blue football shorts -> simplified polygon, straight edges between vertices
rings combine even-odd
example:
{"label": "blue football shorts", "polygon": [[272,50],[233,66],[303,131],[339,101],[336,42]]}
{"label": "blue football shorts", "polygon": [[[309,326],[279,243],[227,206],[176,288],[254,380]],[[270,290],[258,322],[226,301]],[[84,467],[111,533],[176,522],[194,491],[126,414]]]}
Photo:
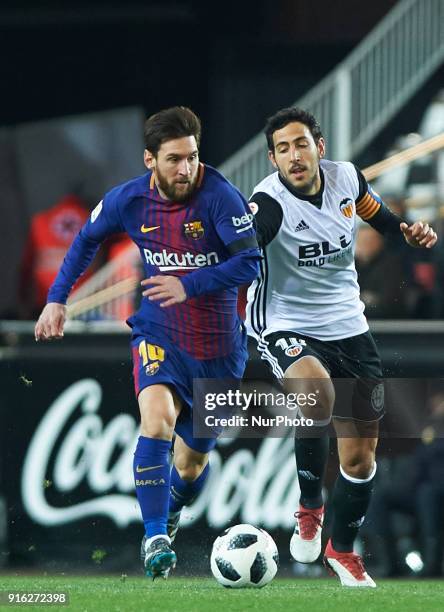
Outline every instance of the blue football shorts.
{"label": "blue football shorts", "polygon": [[136,396],[146,387],[157,384],[165,384],[173,388],[175,392],[182,402],[183,407],[176,422],[175,431],[185,442],[192,449],[202,453],[208,453],[216,444],[217,437],[207,438],[194,438],[193,433],[193,380],[197,378],[212,379],[229,379],[240,382],[244,373],[248,356],[246,331],[242,323],[233,350],[229,355],[206,360],[198,360],[172,343],[170,339],[158,332],[154,335],[149,335],[134,331],[131,342],[133,365],[133,373]]}

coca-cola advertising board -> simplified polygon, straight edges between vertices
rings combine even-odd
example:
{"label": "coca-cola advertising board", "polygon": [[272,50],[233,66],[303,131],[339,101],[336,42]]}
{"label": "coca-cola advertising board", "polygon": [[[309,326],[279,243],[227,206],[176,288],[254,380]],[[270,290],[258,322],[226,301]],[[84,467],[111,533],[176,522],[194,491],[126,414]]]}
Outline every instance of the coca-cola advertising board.
{"label": "coca-cola advertising board", "polygon": [[[102,568],[125,571],[138,564],[138,549],[143,532],[139,507],[136,501],[132,471],[133,454],[139,432],[138,409],[134,394],[127,338],[119,335],[107,342],[103,336],[86,336],[51,345],[36,345],[27,340],[7,349],[1,361],[1,416],[2,420],[0,474],[0,492],[6,500],[8,564],[13,565],[37,565],[52,569],[78,567],[95,563],[98,550]],[[285,439],[268,438],[263,440],[223,439],[211,454],[211,475],[205,488],[195,503],[184,511],[176,549],[186,560],[181,569],[192,571],[207,564],[213,539],[229,524],[247,522],[262,526],[279,537],[288,539],[299,494],[296,478],[292,436]]]}
{"label": "coca-cola advertising board", "polygon": [[[63,341],[49,344],[35,343],[31,329],[18,330],[2,323],[0,333],[0,566],[45,568],[51,571],[100,566],[101,570],[126,572],[138,568],[138,551],[143,531],[139,508],[135,498],[132,464],[139,422],[131,372],[128,332],[110,333],[67,333]],[[293,451],[293,437],[290,431],[287,437],[221,438],[211,456],[211,475],[205,488],[194,504],[183,512],[180,531],[175,545],[180,561],[177,570],[188,573],[207,570],[212,541],[226,526],[240,522],[253,523],[270,531],[280,547],[282,566],[290,563],[288,547],[299,495]],[[376,336],[388,376],[440,376],[444,328],[438,327],[420,333],[386,326]],[[402,386],[403,398],[397,423],[406,422],[406,414],[412,415],[415,407],[425,403],[416,401],[410,386]],[[266,372],[263,362],[253,356],[248,369],[250,377],[261,379]],[[399,440],[383,439],[379,446],[379,455],[397,452]],[[326,486],[332,482],[337,470],[333,441]],[[420,437],[419,427],[415,422],[409,437]]]}

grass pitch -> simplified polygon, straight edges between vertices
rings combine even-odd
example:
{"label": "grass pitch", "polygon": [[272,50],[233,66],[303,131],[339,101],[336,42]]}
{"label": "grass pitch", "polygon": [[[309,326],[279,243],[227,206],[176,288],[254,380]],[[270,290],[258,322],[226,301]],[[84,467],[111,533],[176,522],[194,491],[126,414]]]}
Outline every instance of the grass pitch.
{"label": "grass pitch", "polygon": [[91,612],[128,612],[157,611],[180,612],[244,612],[251,611],[278,612],[308,611],[351,612],[367,611],[372,612],[394,611],[411,612],[428,612],[444,610],[444,581],[378,581],[378,589],[346,589],[341,587],[336,579],[276,579],[263,589],[225,589],[209,578],[173,578],[153,582],[148,579],[122,576],[110,577],[75,577],[59,576],[55,577],[31,576],[24,577],[4,575],[0,577],[0,591],[43,592],[68,592],[70,601],[68,605],[0,605],[1,610],[23,607],[38,610],[58,609],[68,612],[76,611]]}

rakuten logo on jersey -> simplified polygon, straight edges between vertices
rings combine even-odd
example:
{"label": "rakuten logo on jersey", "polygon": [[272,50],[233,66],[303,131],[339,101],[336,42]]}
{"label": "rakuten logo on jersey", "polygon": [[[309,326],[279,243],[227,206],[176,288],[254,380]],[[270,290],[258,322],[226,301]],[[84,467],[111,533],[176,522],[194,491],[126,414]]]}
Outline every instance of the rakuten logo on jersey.
{"label": "rakuten logo on jersey", "polygon": [[219,258],[216,252],[194,254],[189,252],[181,253],[169,252],[165,249],[159,252],[154,252],[149,249],[143,249],[146,263],[158,267],[160,271],[167,271],[185,269],[196,269],[217,264],[219,263]]}
{"label": "rakuten logo on jersey", "polygon": [[253,221],[254,215],[250,213],[246,213],[244,216],[238,217],[232,216],[232,220],[233,226],[237,228],[236,233],[240,233],[252,228],[253,226]]}

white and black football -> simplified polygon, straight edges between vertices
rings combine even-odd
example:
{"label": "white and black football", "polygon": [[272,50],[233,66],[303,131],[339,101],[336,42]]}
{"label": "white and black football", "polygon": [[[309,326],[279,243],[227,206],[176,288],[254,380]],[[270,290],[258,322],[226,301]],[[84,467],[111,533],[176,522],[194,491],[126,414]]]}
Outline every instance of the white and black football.
{"label": "white and black football", "polygon": [[239,588],[246,587],[263,587],[273,579],[277,571],[279,560],[277,548],[273,538],[264,530],[249,524],[239,524],[228,529],[214,541],[211,556],[211,570],[216,580],[225,587]]}

